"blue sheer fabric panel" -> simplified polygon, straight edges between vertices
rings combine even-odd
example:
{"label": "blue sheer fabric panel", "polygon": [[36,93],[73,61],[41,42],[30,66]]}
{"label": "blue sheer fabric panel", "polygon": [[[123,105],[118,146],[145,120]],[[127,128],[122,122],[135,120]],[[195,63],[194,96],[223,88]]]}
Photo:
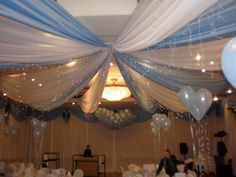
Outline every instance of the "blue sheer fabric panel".
{"label": "blue sheer fabric panel", "polygon": [[232,37],[236,35],[236,0],[219,0],[215,5],[210,8],[203,14],[198,18],[177,32],[167,38],[161,42],[147,49],[149,49],[169,47],[173,47],[185,45],[195,43],[204,42],[208,41],[215,40],[227,37]]}
{"label": "blue sheer fabric panel", "polygon": [[136,59],[128,55],[117,52],[115,54],[116,58],[120,60],[120,62],[123,62],[133,69],[147,78],[162,86],[177,92],[183,87],[186,86],[190,86],[194,88],[195,89],[203,88],[207,88],[209,90],[214,93],[218,93],[222,91],[227,87],[229,86],[229,85],[224,76],[222,73],[203,73],[200,71],[189,70],[176,68],[172,68],[167,66],[160,65],[147,61],[142,62],[137,60]]}
{"label": "blue sheer fabric panel", "polygon": [[117,56],[117,53],[113,54],[115,55],[117,64],[126,83],[133,96],[138,103],[140,107],[141,107],[145,110],[149,112],[155,112],[157,108],[155,102],[156,104],[155,100],[146,93],[139,87],[137,86],[132,78],[133,77],[130,77],[128,73],[120,61]]}
{"label": "blue sheer fabric panel", "polygon": [[33,27],[43,31],[63,37],[74,40],[97,46],[105,46],[105,44],[93,34],[82,24],[74,17],[71,15],[63,8],[56,2],[53,0],[39,0],[35,1],[29,0],[0,0],[0,15],[7,17],[14,20]]}

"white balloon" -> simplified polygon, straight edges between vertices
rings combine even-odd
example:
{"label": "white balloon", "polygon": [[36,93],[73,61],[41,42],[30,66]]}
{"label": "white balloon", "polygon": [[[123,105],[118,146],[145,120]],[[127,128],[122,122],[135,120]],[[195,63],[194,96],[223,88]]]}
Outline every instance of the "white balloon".
{"label": "white balloon", "polygon": [[42,132],[39,130],[34,130],[34,137],[35,139],[39,139],[41,136]]}
{"label": "white balloon", "polygon": [[40,121],[38,119],[34,118],[31,120],[31,124],[33,128],[34,128],[38,126]]}
{"label": "white balloon", "polygon": [[4,129],[4,131],[5,135],[9,135],[11,131],[9,127],[10,126],[6,126]]}
{"label": "white balloon", "polygon": [[45,127],[46,129],[47,123],[46,121],[40,121],[40,129],[41,127],[44,131]]}
{"label": "white balloon", "polygon": [[171,125],[171,121],[167,118],[166,118],[163,123],[162,126],[163,129],[167,131],[170,129]]}
{"label": "white balloon", "polygon": [[222,69],[225,76],[230,83],[235,89],[236,87],[236,37],[235,37],[229,41],[224,48],[222,53],[221,60]]}
{"label": "white balloon", "polygon": [[179,97],[181,101],[191,113],[197,121],[200,121],[204,116],[207,111],[210,107],[212,103],[212,96],[211,92],[206,89],[202,88],[200,89],[196,92],[190,87],[183,87],[179,92]]}

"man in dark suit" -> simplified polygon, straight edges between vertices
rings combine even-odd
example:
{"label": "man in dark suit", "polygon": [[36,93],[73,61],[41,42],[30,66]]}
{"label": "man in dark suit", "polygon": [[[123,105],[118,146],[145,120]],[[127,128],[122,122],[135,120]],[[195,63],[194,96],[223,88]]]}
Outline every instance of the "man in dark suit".
{"label": "man in dark suit", "polygon": [[167,174],[171,177],[173,177],[176,172],[178,172],[177,165],[177,164],[181,164],[181,162],[177,160],[175,156],[173,155],[171,155],[171,153],[169,149],[166,149],[164,152],[164,156],[161,160],[157,170],[156,175],[159,175],[162,169],[164,168],[166,172],[166,174]]}
{"label": "man in dark suit", "polygon": [[84,151],[84,157],[94,157],[92,155],[91,146],[89,145],[87,145],[85,150]]}

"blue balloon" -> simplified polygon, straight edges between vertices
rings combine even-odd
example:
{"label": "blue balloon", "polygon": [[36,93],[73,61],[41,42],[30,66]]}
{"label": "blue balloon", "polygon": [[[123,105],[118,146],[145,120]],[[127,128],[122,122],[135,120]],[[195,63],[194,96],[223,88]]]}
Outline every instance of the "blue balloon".
{"label": "blue balloon", "polygon": [[236,88],[236,37],[232,39],[225,45],[225,46],[222,53],[221,60],[222,69],[225,76],[231,85],[235,88]]}

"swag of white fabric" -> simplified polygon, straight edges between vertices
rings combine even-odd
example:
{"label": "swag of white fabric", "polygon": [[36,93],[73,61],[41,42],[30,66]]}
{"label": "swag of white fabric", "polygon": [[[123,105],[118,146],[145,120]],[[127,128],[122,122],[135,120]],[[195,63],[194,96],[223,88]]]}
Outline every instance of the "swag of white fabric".
{"label": "swag of white fabric", "polygon": [[82,110],[87,113],[91,113],[95,112],[99,104],[99,102],[101,98],[108,74],[109,70],[110,63],[112,58],[112,55],[111,52],[108,58],[103,66],[93,79],[92,78],[90,85],[89,83],[89,88],[79,101]]}
{"label": "swag of white fabric", "polygon": [[164,65],[172,67],[193,70],[200,70],[204,69],[207,71],[221,71],[221,67],[220,58],[224,45],[231,39],[228,38],[204,43],[179,47],[171,48],[158,49],[138,51],[129,54],[137,59],[137,60],[142,61],[149,61],[156,64]]}
{"label": "swag of white fabric", "polygon": [[186,25],[200,15],[212,5],[217,1],[215,0],[200,0],[196,1],[182,0],[148,0],[140,2],[132,15],[131,19],[123,31],[119,36],[114,45],[114,48],[120,52],[131,52],[143,49],[151,46],[163,40]]}
{"label": "swag of white fabric", "polygon": [[108,51],[104,51],[79,59],[75,60],[69,64],[60,65],[47,69],[28,73],[9,75],[0,77],[0,87],[3,92],[7,93],[8,96],[14,100],[28,105],[38,110],[43,111],[48,111],[53,109],[61,105],[71,98],[76,94],[86,87],[88,83],[92,78],[99,70],[103,65],[107,58],[109,53]]}
{"label": "swag of white fabric", "polygon": [[18,22],[8,19],[4,17],[0,16],[0,64],[0,68],[13,67],[19,67],[20,64],[45,64],[66,63],[73,59],[92,54],[97,52],[101,50],[101,47],[98,47],[60,37],[46,32],[41,31]]}
{"label": "swag of white fabric", "polygon": [[[6,3],[8,5],[2,6],[0,1],[0,39],[0,68],[12,68],[17,69],[25,67],[29,72],[0,76],[0,89],[6,93],[10,98],[28,105],[40,111],[48,111],[60,106],[79,92],[89,84],[89,88],[80,100],[80,104],[84,112],[91,113],[95,111],[101,98],[108,72],[109,63],[111,59],[111,53],[108,49],[104,49],[102,43],[84,27],[76,23],[74,18],[67,13],[52,0],[47,1],[43,0],[38,2],[42,8],[37,7],[29,1],[24,2],[19,1]],[[183,27],[196,18],[215,3],[217,0],[200,0],[196,1],[184,0],[144,0],[139,3],[127,25],[118,38],[112,47],[118,51],[128,53],[128,58],[123,59],[118,57],[116,59],[124,78],[132,93],[142,108],[150,112],[154,112],[156,108],[155,103],[157,101],[166,106],[176,111],[185,112],[186,108],[177,100],[177,93],[180,88],[187,85],[197,88],[204,87],[208,88],[215,93],[219,92],[227,86],[227,82],[221,73],[215,71],[221,71],[219,61],[221,49],[228,39],[221,40],[207,43],[168,49],[144,51],[139,51],[160,42]],[[203,74],[198,72],[202,68],[194,65],[197,63],[192,61],[198,52],[202,55],[201,66],[210,71],[215,72]],[[9,8],[11,3],[23,9],[24,15],[19,9]],[[31,66],[37,66],[39,63],[41,70],[34,70]],[[48,19],[44,17],[40,20],[41,14],[46,14]],[[63,24],[69,25],[69,21],[72,26],[63,28]],[[34,18],[30,19],[26,14],[31,14]],[[55,17],[59,18],[61,23],[57,22]],[[208,63],[214,61],[214,66]],[[162,73],[165,69],[168,73]]]}

